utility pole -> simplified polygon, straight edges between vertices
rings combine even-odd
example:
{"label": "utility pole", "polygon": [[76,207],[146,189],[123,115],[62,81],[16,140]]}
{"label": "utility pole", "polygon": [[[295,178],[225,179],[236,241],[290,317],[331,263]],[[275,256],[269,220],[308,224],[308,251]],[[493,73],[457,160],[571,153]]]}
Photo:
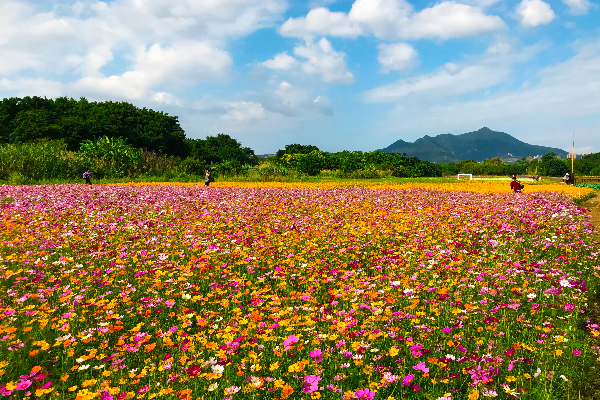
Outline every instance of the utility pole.
{"label": "utility pole", "polygon": [[572,163],[572,172],[571,170],[573,177],[574,175],[574,167],[573,169],[574,163],[575,154],[574,151],[574,133],[573,131],[573,135],[572,150],[572,156],[573,154]]}

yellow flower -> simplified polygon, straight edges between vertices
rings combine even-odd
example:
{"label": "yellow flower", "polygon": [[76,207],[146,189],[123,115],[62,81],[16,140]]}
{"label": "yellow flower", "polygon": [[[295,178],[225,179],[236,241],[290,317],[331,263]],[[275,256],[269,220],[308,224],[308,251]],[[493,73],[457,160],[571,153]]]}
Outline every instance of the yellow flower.
{"label": "yellow flower", "polygon": [[318,392],[313,392],[311,395],[311,399],[319,399],[321,396],[322,395]]}
{"label": "yellow flower", "polygon": [[389,349],[389,353],[390,357],[394,357],[399,353],[399,349],[394,346],[395,347],[393,347]]}
{"label": "yellow flower", "polygon": [[471,400],[477,400],[479,397],[479,393],[478,391],[474,389],[468,396],[468,399]]}
{"label": "yellow flower", "polygon": [[73,386],[69,388],[68,387],[68,391],[72,392],[76,390],[77,389],[77,385],[76,385],[74,386]]}
{"label": "yellow flower", "polygon": [[274,362],[276,363],[272,363],[269,368],[271,372],[272,371],[273,371],[279,368],[279,362]]}
{"label": "yellow flower", "polygon": [[532,377],[530,374],[526,373],[525,372],[524,377],[527,379],[531,379]]}
{"label": "yellow flower", "polygon": [[12,382],[7,383],[6,386],[6,390],[12,391],[15,390],[16,386],[16,384],[15,383],[11,381]]}
{"label": "yellow flower", "polygon": [[557,356],[561,356],[564,352],[562,350],[559,349],[555,350],[556,357]]}
{"label": "yellow flower", "polygon": [[506,381],[510,383],[511,382],[516,381],[516,378],[513,376],[507,376],[506,379]]}

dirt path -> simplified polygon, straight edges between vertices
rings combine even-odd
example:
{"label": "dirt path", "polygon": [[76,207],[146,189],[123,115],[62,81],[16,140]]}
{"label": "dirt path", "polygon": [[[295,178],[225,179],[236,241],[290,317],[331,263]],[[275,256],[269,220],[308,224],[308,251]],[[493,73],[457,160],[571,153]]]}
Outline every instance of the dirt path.
{"label": "dirt path", "polygon": [[600,194],[597,194],[593,199],[588,200],[580,205],[582,207],[591,210],[592,214],[591,222],[595,228],[598,234],[600,234]]}
{"label": "dirt path", "polygon": [[[594,382],[585,392],[586,396],[583,396],[582,399],[600,399],[600,356],[593,363],[590,369],[589,373],[595,377],[590,378],[590,382]],[[595,197],[580,205],[580,206],[589,210],[592,214],[591,222],[595,229],[597,235],[600,236],[600,192],[598,192]],[[593,304],[590,308],[589,316],[595,321],[600,321],[600,296],[597,295],[595,299],[590,299]],[[590,334],[589,338],[591,347],[593,345],[598,346],[600,341]]]}

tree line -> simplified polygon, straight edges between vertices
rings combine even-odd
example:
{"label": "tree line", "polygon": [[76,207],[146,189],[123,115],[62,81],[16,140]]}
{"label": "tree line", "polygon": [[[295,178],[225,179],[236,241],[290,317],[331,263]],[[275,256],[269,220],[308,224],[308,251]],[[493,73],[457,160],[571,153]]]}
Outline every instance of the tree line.
{"label": "tree line", "polygon": [[[252,150],[224,133],[200,139],[187,138],[176,116],[144,108],[138,108],[128,102],[90,102],[84,98],[77,100],[65,97],[50,99],[38,97],[4,98],[0,103],[0,181],[19,182],[33,182],[48,179],[74,179],[90,168],[98,178],[149,177],[171,179],[193,176],[202,177],[205,168],[211,169],[214,174],[223,176],[256,174],[258,179],[297,175],[315,176],[326,170],[344,178],[419,177],[432,177],[462,173],[481,175],[534,175],[561,176],[570,169],[570,162],[557,159],[554,153],[545,154],[541,161],[524,159],[515,164],[509,165],[496,158],[480,162],[469,160],[453,163],[436,164],[397,153],[349,151],[327,153],[312,145],[290,144],[279,150],[274,157],[259,159]],[[575,174],[600,174],[600,154],[593,154],[575,162]]]}

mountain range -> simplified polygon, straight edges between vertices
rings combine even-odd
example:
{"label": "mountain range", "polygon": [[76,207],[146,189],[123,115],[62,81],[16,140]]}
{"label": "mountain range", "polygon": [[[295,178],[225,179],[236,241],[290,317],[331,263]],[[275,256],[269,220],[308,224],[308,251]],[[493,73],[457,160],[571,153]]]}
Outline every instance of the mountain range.
{"label": "mountain range", "polygon": [[503,159],[519,159],[523,157],[541,155],[551,152],[555,153],[562,158],[566,157],[568,153],[562,149],[528,144],[517,139],[507,133],[493,131],[486,126],[478,130],[458,135],[444,134],[433,137],[427,135],[413,142],[407,142],[401,139],[381,150],[390,153],[400,153],[416,157],[422,160],[439,163],[452,162],[471,159],[479,162],[496,157]]}

